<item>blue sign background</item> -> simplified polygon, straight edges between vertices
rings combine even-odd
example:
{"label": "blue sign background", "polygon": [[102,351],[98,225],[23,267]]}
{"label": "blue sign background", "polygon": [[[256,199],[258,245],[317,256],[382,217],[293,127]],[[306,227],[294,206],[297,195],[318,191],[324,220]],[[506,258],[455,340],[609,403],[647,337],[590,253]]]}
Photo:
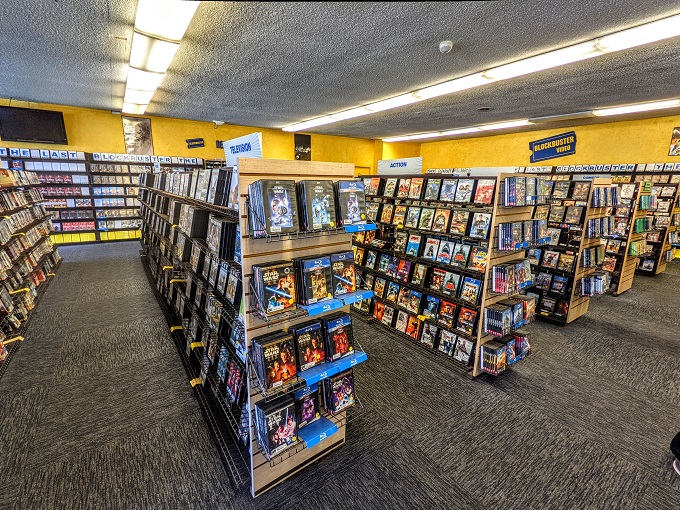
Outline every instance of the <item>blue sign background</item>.
{"label": "blue sign background", "polygon": [[529,147],[532,152],[530,159],[531,163],[552,159],[575,154],[576,150],[576,135],[574,131],[534,141],[529,143]]}

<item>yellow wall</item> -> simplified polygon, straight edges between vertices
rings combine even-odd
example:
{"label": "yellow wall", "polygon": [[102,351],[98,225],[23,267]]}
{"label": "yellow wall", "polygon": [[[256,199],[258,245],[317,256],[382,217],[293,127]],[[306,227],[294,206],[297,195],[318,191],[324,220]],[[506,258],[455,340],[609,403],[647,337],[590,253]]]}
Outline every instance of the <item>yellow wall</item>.
{"label": "yellow wall", "polygon": [[680,162],[680,158],[668,156],[669,147],[673,128],[680,125],[680,116],[668,116],[641,120],[613,122],[568,128],[542,130],[485,137],[425,143],[421,143],[421,154],[423,158],[423,168],[479,167],[484,166],[531,166],[530,159],[529,142],[574,130],[577,138],[576,154],[538,163],[536,165],[554,165]]}
{"label": "yellow wall", "polygon": [[383,156],[381,159],[387,160],[392,159],[397,159],[415,157],[419,157],[421,154],[421,144],[413,142],[399,142],[395,143],[383,143]]}
{"label": "yellow wall", "polygon": [[[263,157],[270,159],[294,159],[294,134],[274,129],[223,124],[217,127],[211,122],[203,122],[144,115],[150,119],[154,149],[156,155],[195,157],[210,159],[224,159],[224,151],[216,148],[216,140],[227,140],[255,132],[262,132],[263,144]],[[50,148],[90,152],[125,153],[121,116],[102,110],[47,104],[22,102],[13,100],[12,106],[57,110],[63,112],[69,146],[49,145]],[[312,134],[312,159],[316,161],[342,162],[351,163],[368,173],[374,172],[374,140]],[[185,139],[203,138],[206,144],[204,148],[187,149]],[[36,148],[45,148],[46,144],[38,144],[11,142],[0,142],[4,146]],[[9,105],[9,100],[0,100],[0,105]]]}

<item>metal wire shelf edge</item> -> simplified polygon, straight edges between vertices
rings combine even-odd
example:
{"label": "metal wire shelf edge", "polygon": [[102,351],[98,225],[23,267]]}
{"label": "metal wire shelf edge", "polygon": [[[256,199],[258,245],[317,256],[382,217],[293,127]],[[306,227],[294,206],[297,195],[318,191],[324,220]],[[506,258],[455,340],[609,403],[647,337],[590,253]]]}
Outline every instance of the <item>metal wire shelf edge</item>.
{"label": "metal wire shelf edge", "polygon": [[[15,331],[12,331],[12,335],[17,336],[22,335],[27,329],[42,298],[53,278],[48,278],[43,284],[38,287],[38,294],[34,302],[34,308],[30,310],[26,319]],[[7,358],[4,361],[0,362],[0,380],[1,380],[12,358],[20,346],[16,343],[8,349],[9,353]],[[51,271],[56,272],[62,263],[62,258],[56,264]]]}
{"label": "metal wire shelf edge", "polygon": [[[230,475],[230,481],[235,491],[243,486],[250,480],[248,464],[245,460],[236,442],[231,447],[224,437],[210,407],[210,403],[203,393],[202,385],[195,393],[199,405],[213,437],[217,444],[221,459],[227,471]],[[153,292],[168,323],[172,324],[174,314],[158,290],[148,262],[144,257],[143,264],[147,277],[150,281]],[[188,377],[193,378],[190,362],[183,348],[173,335],[173,340]],[[231,451],[235,448],[239,453],[239,457],[244,461],[242,466],[238,466]],[[249,476],[242,476],[247,472]]]}

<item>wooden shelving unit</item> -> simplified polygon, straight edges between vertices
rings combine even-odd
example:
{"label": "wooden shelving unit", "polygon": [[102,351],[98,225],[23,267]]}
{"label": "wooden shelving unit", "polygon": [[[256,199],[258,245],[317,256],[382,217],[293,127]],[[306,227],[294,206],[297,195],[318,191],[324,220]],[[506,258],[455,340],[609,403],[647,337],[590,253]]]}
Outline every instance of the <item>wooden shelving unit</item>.
{"label": "wooden shelving unit", "polygon": [[[656,194],[661,188],[668,187],[675,188],[673,196],[657,197],[661,200],[671,200],[671,206],[668,213],[658,213],[654,210],[646,211],[646,216],[654,217],[653,229],[661,232],[661,238],[656,243],[657,245],[652,256],[641,258],[637,269],[637,273],[649,276],[653,276],[661,274],[665,271],[668,262],[666,256],[667,251],[672,248],[669,241],[669,232],[675,232],[677,227],[671,225],[669,220],[668,226],[657,227],[655,218],[659,215],[667,215],[671,218],[676,209],[678,197],[678,191],[680,188],[677,183],[655,183],[650,190],[648,184],[646,189],[642,183],[643,188],[640,193],[641,196]],[[653,268],[648,270],[641,267],[647,261],[653,261]]]}
{"label": "wooden shelving unit", "polygon": [[635,185],[635,191],[631,199],[630,213],[628,221],[627,235],[621,239],[622,243],[619,252],[620,261],[617,261],[617,268],[620,266],[617,283],[613,284],[612,291],[612,295],[619,295],[631,288],[639,258],[630,254],[630,242],[639,241],[643,239],[643,233],[634,233],[634,228],[635,220],[646,216],[646,211],[638,210],[638,201],[641,188],[640,183],[630,183]]}
{"label": "wooden shelving unit", "polygon": [[487,260],[487,271],[484,279],[481,299],[480,316],[477,331],[472,376],[476,377],[485,372],[480,368],[480,359],[481,347],[487,342],[498,340],[498,336],[488,334],[483,331],[483,320],[485,308],[508,298],[507,294],[496,294],[492,292],[492,278],[491,267],[526,257],[526,249],[507,252],[498,250],[499,224],[523,221],[532,219],[535,205],[506,207],[499,205],[501,201],[500,197],[501,183],[508,177],[518,176],[523,177],[539,177],[539,174],[522,174],[500,173],[497,178],[492,215],[492,222]]}
{"label": "wooden shelving unit", "polygon": [[[249,282],[254,264],[325,254],[351,249],[352,234],[342,231],[311,237],[283,236],[279,239],[253,239],[249,235],[246,200],[249,184],[261,179],[324,180],[354,179],[354,168],[352,164],[239,158],[237,164],[239,176],[243,265],[242,280],[246,303],[250,299]],[[256,497],[271,489],[318,459],[328,454],[345,443],[346,411],[333,417],[339,430],[309,449],[302,442],[268,460],[258,446],[253,417],[255,404],[264,398],[251,376],[248,386],[248,408],[249,412],[251,493]],[[280,329],[284,329],[310,319],[309,315],[305,314],[282,320],[274,316],[268,324],[246,306],[245,327],[246,344],[249,350],[253,338]],[[333,311],[351,311],[348,304]]]}
{"label": "wooden shelving unit", "polygon": [[589,220],[603,218],[609,216],[608,211],[612,207],[594,207],[592,203],[593,199],[594,190],[598,188],[606,188],[611,187],[611,178],[595,178],[592,182],[588,199],[588,203],[585,216],[582,239],[578,250],[576,259],[577,267],[574,276],[574,282],[571,293],[570,302],[566,323],[570,323],[588,312],[590,296],[581,295],[581,280],[591,275],[596,271],[595,267],[586,268],[582,267],[583,250],[595,247],[601,244],[601,237],[587,238],[587,227]]}

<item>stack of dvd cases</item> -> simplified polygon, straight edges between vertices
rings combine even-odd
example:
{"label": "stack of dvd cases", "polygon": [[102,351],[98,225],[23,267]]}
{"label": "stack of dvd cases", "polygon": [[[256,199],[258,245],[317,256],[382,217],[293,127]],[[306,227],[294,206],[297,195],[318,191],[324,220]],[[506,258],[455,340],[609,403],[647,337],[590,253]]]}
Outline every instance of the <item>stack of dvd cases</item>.
{"label": "stack of dvd cases", "polygon": [[293,263],[292,261],[278,261],[264,264],[256,264],[252,266],[253,276],[253,289],[257,298],[257,305],[261,312],[267,315],[275,314],[295,309],[296,305],[295,278]]}
{"label": "stack of dvd cases", "polygon": [[180,211],[179,224],[179,228],[185,233],[187,237],[193,238],[204,239],[206,238],[209,216],[209,211],[196,208],[186,204],[182,204]]}
{"label": "stack of dvd cases", "polygon": [[267,403],[261,402],[255,405],[255,422],[259,443],[266,456],[270,458],[291,446],[297,443],[297,428],[295,406],[292,396],[286,396]]}
{"label": "stack of dvd cases", "polygon": [[225,260],[233,260],[236,240],[236,224],[221,217],[214,214],[210,214],[206,238],[206,242],[210,250],[219,258]]}
{"label": "stack of dvd cases", "polygon": [[318,384],[314,384],[308,388],[295,393],[295,404],[297,424],[299,429],[300,429],[320,418],[319,399],[319,395]]}
{"label": "stack of dvd cases", "polygon": [[228,206],[228,201],[230,189],[230,181],[232,177],[232,170],[225,168],[215,168],[211,170],[210,184],[207,195],[206,201],[211,204],[224,207]]}
{"label": "stack of dvd cases", "polygon": [[355,404],[355,396],[353,376],[353,369],[348,370],[340,373],[323,380],[323,384],[324,406],[327,412],[334,414],[344,410]]}
{"label": "stack of dvd cases", "polygon": [[324,333],[322,325],[318,319],[293,326],[288,331],[293,335],[296,348],[296,358],[299,373],[303,371],[325,362],[325,358]]}
{"label": "stack of dvd cases", "polygon": [[353,332],[350,314],[345,312],[338,312],[324,317],[321,320],[324,331],[326,358],[329,362],[335,361],[354,352],[354,347]]}
{"label": "stack of dvd cases", "polygon": [[313,231],[334,228],[338,226],[336,211],[334,183],[329,180],[314,181],[310,180],[306,181],[304,180],[297,183],[298,190],[300,225],[302,231]]}
{"label": "stack of dvd cases", "polygon": [[356,276],[354,255],[353,251],[336,253],[330,255],[330,262],[332,274],[332,279],[333,297],[337,298],[343,295],[356,291]]}
{"label": "stack of dvd cases", "polygon": [[345,226],[366,223],[366,206],[364,190],[364,183],[360,180],[341,180],[336,182],[337,207],[338,213],[338,219],[342,226]]}
{"label": "stack of dvd cases", "polygon": [[333,297],[331,273],[331,258],[327,256],[294,259],[293,262],[297,276],[297,298],[298,302],[304,305],[309,305],[329,299]]}
{"label": "stack of dvd cases", "polygon": [[267,390],[279,387],[297,375],[293,334],[280,331],[275,333],[260,336],[252,339],[252,354],[254,367],[259,379]]}
{"label": "stack of dvd cases", "polygon": [[249,185],[250,206],[252,210],[249,215],[251,232],[254,238],[264,237],[271,235],[295,233],[299,231],[298,223],[297,198],[295,181],[289,180],[259,180]]}

